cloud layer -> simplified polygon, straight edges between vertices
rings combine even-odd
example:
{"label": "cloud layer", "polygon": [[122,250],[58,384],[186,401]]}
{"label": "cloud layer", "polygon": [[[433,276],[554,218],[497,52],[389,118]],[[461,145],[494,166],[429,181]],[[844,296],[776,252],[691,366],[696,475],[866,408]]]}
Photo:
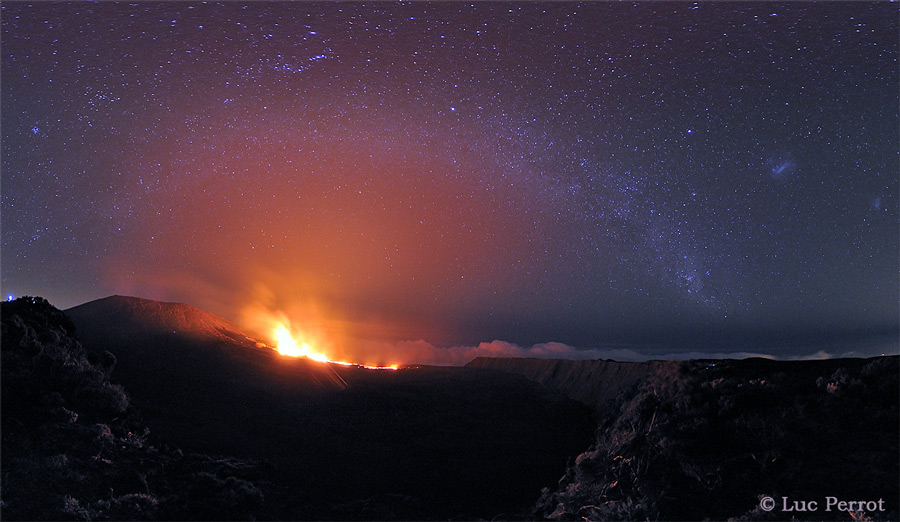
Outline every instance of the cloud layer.
{"label": "cloud layer", "polygon": [[537,344],[527,347],[501,340],[480,343],[473,346],[438,346],[423,340],[392,342],[365,340],[358,340],[354,343],[337,351],[334,359],[352,361],[370,365],[386,365],[390,364],[413,365],[461,366],[478,357],[558,359],[581,360],[607,359],[625,362],[637,362],[651,360],[728,359],[764,358],[775,360],[816,360],[840,357],[870,357],[884,354],[893,355],[898,353],[896,349],[886,352],[876,352],[872,350],[851,351],[847,352],[821,350],[787,357],[761,352],[735,351],[698,351],[655,354],[632,348],[620,347],[581,349],[561,343],[553,342]]}

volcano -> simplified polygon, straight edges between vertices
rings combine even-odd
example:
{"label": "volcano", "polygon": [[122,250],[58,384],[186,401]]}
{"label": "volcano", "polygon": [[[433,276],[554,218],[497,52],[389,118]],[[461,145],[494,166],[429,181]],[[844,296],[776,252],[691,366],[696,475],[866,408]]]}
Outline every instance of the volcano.
{"label": "volcano", "polygon": [[[794,511],[769,513],[765,498],[854,499],[869,511],[852,514],[854,519],[897,520],[900,449],[897,433],[900,374],[897,357],[782,361],[763,359],[623,362],[480,358],[463,367],[401,367],[391,372],[280,355],[226,320],[188,305],[114,296],[61,312],[42,299],[25,297],[2,305],[3,499],[4,519],[137,519],[436,520],[441,519],[668,520],[793,518]],[[836,512],[825,519],[845,520],[850,514]],[[810,511],[799,519],[823,519]]]}
{"label": "volcano", "polygon": [[199,385],[214,395],[238,387],[241,394],[279,389],[303,392],[342,389],[347,385],[330,365],[324,365],[305,360],[287,361],[226,319],[183,303],[170,303],[125,296],[111,296],[65,310],[77,327],[79,336],[86,345],[98,350],[109,350],[119,358],[120,377],[134,386],[162,375],[178,375],[184,378],[171,380],[172,387],[183,383],[190,384],[190,393],[197,393]]}
{"label": "volcano", "polygon": [[267,471],[264,479],[280,486],[266,493],[268,506],[278,506],[268,516],[287,519],[490,518],[499,513],[526,511],[542,488],[553,486],[564,472],[567,460],[589,443],[594,425],[588,407],[519,374],[482,368],[416,366],[387,372],[280,355],[223,318],[185,304],[112,296],[66,310],[85,349],[110,352],[118,359],[110,379],[124,386],[133,404],[139,408],[155,440],[192,452],[259,460]]}
{"label": "volcano", "polygon": [[240,328],[226,319],[184,303],[171,303],[126,296],[115,295],[76,306],[65,311],[68,316],[81,325],[79,329],[83,337],[88,336],[94,341],[104,337],[120,343],[123,335],[133,335],[140,332],[149,335],[171,333],[193,338],[197,340],[224,341],[240,344],[254,344],[258,341],[243,333]]}

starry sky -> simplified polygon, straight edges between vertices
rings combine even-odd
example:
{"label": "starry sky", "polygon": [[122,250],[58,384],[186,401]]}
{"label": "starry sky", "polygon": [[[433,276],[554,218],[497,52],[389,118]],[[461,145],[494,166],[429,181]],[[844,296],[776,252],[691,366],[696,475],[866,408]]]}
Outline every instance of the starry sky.
{"label": "starry sky", "polygon": [[62,309],[114,293],[185,302],[245,323],[249,306],[282,312],[348,341],[417,342],[443,347],[495,341],[524,348],[539,342],[571,350],[628,349],[642,354],[751,351],[786,356],[897,351],[899,319],[898,164],[898,5],[866,2],[586,3],[564,2],[254,2],[2,3],[2,295],[42,295]]}

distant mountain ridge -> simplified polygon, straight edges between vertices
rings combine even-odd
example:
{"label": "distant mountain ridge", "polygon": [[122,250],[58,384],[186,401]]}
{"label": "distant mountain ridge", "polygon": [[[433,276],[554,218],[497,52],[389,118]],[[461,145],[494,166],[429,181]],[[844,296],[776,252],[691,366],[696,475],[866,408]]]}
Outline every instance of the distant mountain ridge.
{"label": "distant mountain ridge", "polygon": [[520,358],[499,358],[479,357],[468,363],[467,367],[495,370],[522,375],[531,380],[561,392],[570,398],[592,407],[597,411],[603,411],[622,393],[628,390],[641,380],[654,373],[664,363],[660,361],[634,362],[623,362],[608,360],[579,360]]}
{"label": "distant mountain ridge", "polygon": [[109,350],[121,361],[113,378],[131,382],[134,389],[140,389],[137,383],[145,383],[148,389],[154,389],[153,376],[177,372],[190,380],[203,379],[208,381],[211,387],[236,390],[231,384],[238,382],[246,387],[246,391],[285,388],[301,391],[344,389],[348,385],[332,367],[304,359],[288,359],[267,348],[259,348],[257,340],[243,332],[238,326],[221,317],[183,303],[170,303],[118,295],[89,302],[64,311],[75,324],[78,336],[86,346],[96,350]]}
{"label": "distant mountain ridge", "polygon": [[112,295],[65,311],[75,327],[75,335],[89,352],[108,351],[117,360],[109,381],[126,389],[129,402],[139,409],[153,440],[176,445],[189,454],[222,455],[262,462],[257,478],[274,515],[264,513],[260,519],[309,520],[414,520],[489,519],[498,513],[527,511],[539,490],[557,483],[567,459],[589,444],[594,425],[588,408],[519,375],[476,368],[419,366],[382,371],[323,363],[300,357],[285,357],[269,347],[257,347],[240,329],[225,320],[188,305]]}
{"label": "distant mountain ridge", "polygon": [[[886,509],[856,519],[898,520],[897,357],[784,361],[761,359],[627,362],[514,358],[477,358],[464,367],[415,366],[388,373],[282,356],[270,348],[261,348],[230,322],[188,305],[112,295],[67,311],[78,339],[71,338],[72,326],[59,318],[57,327],[32,327],[9,314],[4,316],[4,357],[22,345],[12,331],[51,347],[55,338],[63,349],[82,343],[88,352],[101,353],[107,397],[117,398],[124,386],[128,403],[139,408],[151,438],[205,455],[231,456],[261,463],[251,473],[226,479],[240,488],[255,481],[267,512],[248,511],[254,518],[295,520],[489,519],[500,512],[514,519],[667,520],[727,519],[776,520],[758,505],[762,494],[810,498],[885,499]],[[228,485],[217,474],[189,472],[188,501],[198,489]],[[113,495],[104,489],[77,495],[94,509]],[[46,356],[25,354],[19,367],[48,368]],[[54,448],[38,461],[60,468],[64,450]],[[56,350],[56,361],[69,370],[76,350]],[[78,514],[85,505],[66,498],[65,509]],[[50,365],[46,382],[54,386],[63,381]],[[34,487],[45,488],[42,474],[29,471],[18,477],[41,477]],[[92,395],[74,390],[73,404]],[[137,481],[131,489],[160,493]],[[114,438],[106,451],[125,446]],[[85,431],[91,444],[102,438]],[[4,359],[3,371],[17,368]],[[820,519],[810,512],[798,519]],[[77,421],[72,411],[64,425]]]}
{"label": "distant mountain ridge", "polygon": [[[255,353],[264,360],[283,359],[270,350],[257,348],[257,340],[243,332],[239,326],[219,316],[184,303],[164,302],[128,296],[114,295],[77,306],[64,311],[77,326],[79,335],[87,344],[113,350],[118,356],[128,358],[128,352],[120,353],[122,346],[128,346],[130,350],[161,349],[157,339],[161,336],[169,340],[162,346],[190,346],[188,352],[180,355],[197,355],[196,343],[217,344],[233,348],[239,346],[248,352],[233,354],[243,359]],[[604,360],[578,360],[522,358],[497,358],[479,357],[468,363],[465,367],[492,370],[521,375],[530,380],[561,392],[571,398],[602,412],[621,394],[652,373],[662,363],[658,361],[638,362],[623,362]],[[346,383],[336,374],[324,379],[319,374],[330,367],[315,363],[309,368],[312,372],[304,377],[310,382],[345,387]],[[224,356],[226,352],[215,351],[215,357]],[[300,359],[300,365],[308,362]]]}
{"label": "distant mountain ridge", "polygon": [[[164,302],[128,296],[114,295],[77,306],[64,311],[76,322],[91,322],[90,329],[101,329],[109,335],[114,335],[127,327],[130,335],[136,332],[149,333],[176,333],[200,339],[218,339],[245,344],[254,344],[258,341],[244,333],[239,326],[219,316],[184,303]],[[98,322],[91,320],[105,317],[114,320]]]}

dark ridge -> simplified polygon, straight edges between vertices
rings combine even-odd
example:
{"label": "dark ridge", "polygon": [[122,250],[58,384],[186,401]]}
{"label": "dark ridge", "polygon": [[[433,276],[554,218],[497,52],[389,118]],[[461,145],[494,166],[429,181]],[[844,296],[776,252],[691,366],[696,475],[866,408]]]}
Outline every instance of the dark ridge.
{"label": "dark ridge", "polygon": [[223,318],[183,303],[168,303],[126,296],[111,296],[74,307],[65,311],[77,327],[78,336],[88,345],[98,349],[113,350],[120,359],[120,372],[115,376],[134,385],[158,386],[156,379],[161,376],[176,377],[169,386],[184,386],[183,394],[198,393],[196,384],[204,385],[199,393],[223,393],[250,394],[274,390],[291,391],[341,389],[346,388],[346,382],[329,366],[298,359],[287,360],[268,348],[257,346],[257,340],[246,334],[237,326]]}
{"label": "dark ridge", "polygon": [[255,477],[261,470],[256,461],[186,453],[166,445],[151,445],[149,431],[139,409],[131,404],[125,388],[108,380],[118,362],[111,352],[99,353],[85,348],[73,334],[75,328],[67,316],[40,297],[25,297],[0,304],[2,319],[2,379],[2,470],[0,487],[2,520],[130,520],[249,519],[274,517],[263,506],[264,496]]}
{"label": "dark ridge", "polygon": [[163,302],[135,297],[115,295],[93,301],[69,309],[64,312],[77,322],[83,322],[88,332],[115,336],[125,334],[132,335],[136,333],[149,334],[176,333],[186,336],[209,340],[216,339],[243,344],[255,345],[258,340],[247,335],[236,325],[221,317],[184,303]]}
{"label": "dark ridge", "polygon": [[264,479],[275,486],[265,490],[266,504],[281,519],[490,519],[500,513],[525,517],[542,488],[554,485],[564,471],[567,459],[582,450],[590,441],[593,424],[588,408],[521,376],[476,368],[425,367],[386,371],[336,366],[282,356],[270,349],[230,340],[242,334],[219,318],[186,305],[115,296],[72,308],[69,313],[86,347],[113,352],[119,361],[110,379],[125,385],[134,404],[140,407],[153,436],[189,451],[263,461],[273,470]]}
{"label": "dark ridge", "polygon": [[498,358],[478,357],[465,366],[472,368],[489,369],[522,375],[531,380],[558,391],[600,412],[608,411],[619,396],[656,371],[663,363],[659,361],[639,362],[622,362],[606,360],[570,360],[523,358]]}
{"label": "dark ridge", "polygon": [[[555,490],[546,490],[536,505],[535,517],[557,520],[854,520],[882,521],[895,520],[900,512],[900,445],[898,403],[900,399],[900,357],[893,356],[785,362],[762,359],[666,362],[629,392],[600,424],[593,444],[574,460]],[[864,499],[866,507],[827,510],[826,497],[847,501]],[[810,510],[794,507],[796,501],[815,502],[818,508]],[[764,495],[778,500],[771,511],[762,508]]]}

